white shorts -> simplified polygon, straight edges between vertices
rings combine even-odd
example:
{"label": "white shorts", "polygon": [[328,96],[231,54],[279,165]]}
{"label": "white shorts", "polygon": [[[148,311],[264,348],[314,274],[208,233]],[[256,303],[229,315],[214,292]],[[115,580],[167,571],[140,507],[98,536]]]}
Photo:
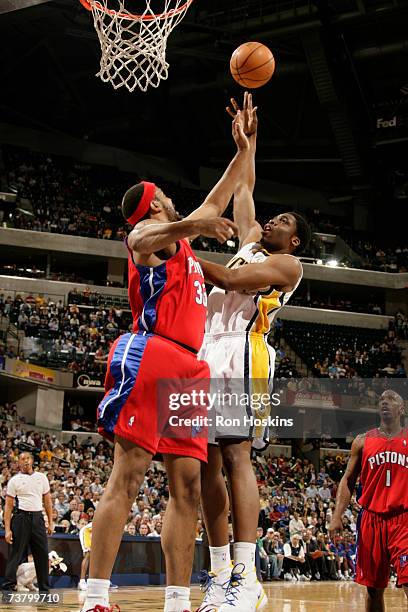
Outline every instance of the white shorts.
{"label": "white shorts", "polygon": [[216,398],[218,391],[227,396],[239,394],[239,401],[215,401],[214,409],[210,411],[209,443],[213,443],[222,438],[243,439],[253,440],[253,447],[259,450],[267,447],[269,438],[269,428],[266,423],[271,411],[270,397],[272,389],[275,360],[275,349],[268,344],[263,334],[235,332],[227,332],[219,334],[206,334],[199,358],[207,361],[210,367],[212,396]]}

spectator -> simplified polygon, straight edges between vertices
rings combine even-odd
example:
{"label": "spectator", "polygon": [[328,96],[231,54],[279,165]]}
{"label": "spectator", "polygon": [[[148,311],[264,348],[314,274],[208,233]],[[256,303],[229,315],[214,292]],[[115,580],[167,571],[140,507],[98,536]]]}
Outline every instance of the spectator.
{"label": "spectator", "polygon": [[145,537],[149,536],[150,530],[147,524],[146,523],[142,523],[139,528],[139,535]]}
{"label": "spectator", "polygon": [[263,537],[263,528],[258,526],[257,531],[257,537],[256,542],[258,554],[255,559],[256,563],[257,571],[258,578],[260,581],[269,579],[268,570],[269,558],[264,548]]}
{"label": "spectator", "polygon": [[319,488],[318,493],[319,496],[322,500],[327,502],[327,501],[331,499],[331,493],[327,483],[328,482],[324,482],[323,486]]}
{"label": "spectator", "polygon": [[69,511],[70,510],[70,506],[68,502],[66,500],[65,495],[63,492],[59,493],[56,501],[54,506],[57,511],[58,517],[58,519],[62,519]]}
{"label": "spectator", "polygon": [[304,523],[303,522],[300,518],[298,512],[294,512],[293,517],[290,521],[289,524],[289,530],[290,536],[297,535],[301,537],[305,529]]}
{"label": "spectator", "polygon": [[155,522],[155,525],[153,529],[148,535],[148,537],[156,537],[160,538],[161,537],[162,527],[162,523],[161,519]]}
{"label": "spectator", "polygon": [[295,534],[291,536],[290,540],[285,543],[283,548],[284,552],[284,557],[283,566],[286,580],[299,581],[304,574],[304,566],[306,561],[305,556],[305,552],[302,544],[301,544],[299,535]]}

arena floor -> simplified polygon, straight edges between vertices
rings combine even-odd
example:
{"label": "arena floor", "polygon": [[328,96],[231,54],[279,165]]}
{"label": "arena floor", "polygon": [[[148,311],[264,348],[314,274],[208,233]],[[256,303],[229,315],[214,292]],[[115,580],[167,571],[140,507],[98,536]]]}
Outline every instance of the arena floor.
{"label": "arena floor", "polygon": [[[269,602],[264,612],[338,612],[346,610],[359,611],[364,611],[364,605],[365,589],[353,583],[327,583],[322,584],[310,583],[294,584],[290,583],[270,584],[266,585]],[[111,603],[117,603],[120,607],[122,612],[163,612],[163,587],[134,587],[132,588],[122,588],[111,594]],[[386,594],[386,611],[401,612],[407,612],[408,608],[405,596],[401,590],[394,588],[388,588]],[[64,605],[57,608],[38,607],[37,610],[58,610],[62,612],[79,612],[80,606],[78,592],[67,589],[64,593]],[[12,612],[33,610],[32,606],[4,606],[0,605],[0,609]],[[200,593],[198,588],[194,587],[193,592],[193,604],[198,605],[200,601]]]}

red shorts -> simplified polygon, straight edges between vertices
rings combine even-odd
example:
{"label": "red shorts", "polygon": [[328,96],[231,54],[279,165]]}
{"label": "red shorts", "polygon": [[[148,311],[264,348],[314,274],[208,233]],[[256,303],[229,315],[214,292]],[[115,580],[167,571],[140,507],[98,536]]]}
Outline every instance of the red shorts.
{"label": "red shorts", "polygon": [[[163,384],[170,379],[175,386],[183,381],[196,381],[197,388],[208,387],[209,369],[206,362],[198,360],[195,354],[171,341],[153,334],[127,334],[120,336],[110,350],[105,383],[105,395],[98,407],[98,432],[112,441],[115,434],[131,441],[154,455],[158,453],[193,457],[206,462],[208,441],[207,428],[193,425],[172,428],[168,426],[169,417],[182,416],[179,409],[169,409],[169,401],[163,403]],[[193,409],[189,408],[180,408],[191,417],[206,414],[206,408]]]}
{"label": "red shorts", "polygon": [[385,518],[381,515],[363,509],[358,531],[356,569],[356,582],[367,587],[380,588],[386,588],[388,584],[391,564],[394,568],[398,577],[397,586],[408,585],[408,511]]}

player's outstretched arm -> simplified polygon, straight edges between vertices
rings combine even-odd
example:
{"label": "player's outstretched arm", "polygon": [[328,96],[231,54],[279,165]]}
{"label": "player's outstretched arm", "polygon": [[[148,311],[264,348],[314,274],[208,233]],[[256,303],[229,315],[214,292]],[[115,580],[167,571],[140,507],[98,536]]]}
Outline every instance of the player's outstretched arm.
{"label": "player's outstretched arm", "polygon": [[258,264],[245,265],[235,269],[227,268],[221,265],[205,260],[199,259],[201,265],[203,270],[206,282],[217,286],[227,291],[244,291],[259,290],[266,287],[282,288],[286,291],[292,290],[298,281],[301,271],[301,263],[295,258],[284,254],[280,255],[272,255],[263,262]]}
{"label": "player's outstretched arm", "polygon": [[[143,221],[136,226],[128,236],[128,247],[136,253],[149,256],[162,251],[166,251],[166,257],[173,255],[176,251],[176,242],[182,239],[201,234],[208,237],[216,238],[220,243],[224,242],[237,233],[237,229],[233,222],[227,219],[218,217],[219,218],[205,219],[187,220],[165,223],[150,219]],[[144,265],[149,265],[145,260]]]}
{"label": "player's outstretched arm", "polygon": [[[260,240],[262,229],[260,225],[256,220],[255,207],[253,195],[256,180],[255,165],[255,157],[256,151],[258,122],[257,115],[257,108],[253,106],[252,94],[245,92],[243,106],[244,131],[250,143],[249,155],[247,157],[244,168],[236,185],[234,192],[233,210],[234,220],[238,227],[239,242],[241,247],[250,242],[256,242]],[[237,102],[232,97],[231,102],[232,108],[228,106],[227,111],[234,118],[239,110]]]}
{"label": "player's outstretched arm", "polygon": [[221,178],[208,195],[202,205],[185,218],[187,220],[208,219],[217,216],[221,216],[226,209],[230,201],[237,183],[242,172],[248,156],[250,155],[250,147],[248,138],[245,136],[243,128],[243,119],[241,113],[237,113],[232,125],[232,132],[237,148],[237,152],[225,171]]}
{"label": "player's outstretched arm", "polygon": [[333,514],[329,530],[332,538],[335,532],[342,531],[342,517],[349,504],[356,485],[357,480],[361,470],[362,455],[364,446],[364,436],[358,436],[353,442],[351,449],[351,455],[344,475],[340,482],[336,499],[336,505]]}

